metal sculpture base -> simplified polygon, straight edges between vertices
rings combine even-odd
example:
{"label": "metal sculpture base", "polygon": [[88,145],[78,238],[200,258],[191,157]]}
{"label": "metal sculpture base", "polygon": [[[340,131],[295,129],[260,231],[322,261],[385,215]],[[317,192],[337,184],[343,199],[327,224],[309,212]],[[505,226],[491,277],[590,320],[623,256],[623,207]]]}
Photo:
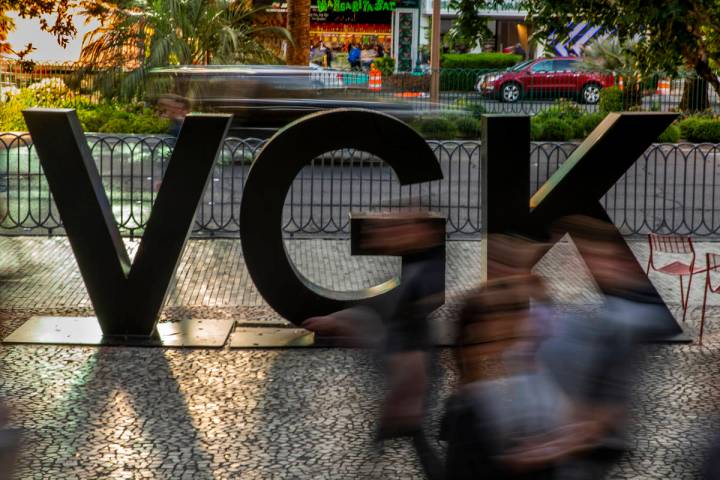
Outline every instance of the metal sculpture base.
{"label": "metal sculpture base", "polygon": [[178,322],[164,322],[157,325],[158,337],[132,336],[103,336],[97,317],[63,317],[37,316],[30,319],[2,341],[6,344],[39,344],[109,346],[179,347],[192,348],[220,348],[224,346],[234,325],[234,320],[189,319]]}
{"label": "metal sculpture base", "polygon": [[322,346],[315,343],[317,342],[313,332],[300,328],[272,327],[238,327],[230,337],[230,348],[282,348],[311,347]]}
{"label": "metal sculpture base", "polygon": [[682,331],[678,333],[670,335],[666,337],[648,342],[654,344],[664,344],[687,343],[693,343],[698,337],[697,332],[691,327],[686,324],[681,326]]}

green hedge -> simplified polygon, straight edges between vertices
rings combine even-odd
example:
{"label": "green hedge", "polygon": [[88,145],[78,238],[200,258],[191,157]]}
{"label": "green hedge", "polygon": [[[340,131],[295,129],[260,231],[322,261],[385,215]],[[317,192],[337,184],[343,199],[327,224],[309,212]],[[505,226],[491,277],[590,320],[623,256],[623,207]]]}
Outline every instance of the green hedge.
{"label": "green hedge", "polygon": [[681,131],[678,126],[673,124],[664,131],[658,138],[658,142],[663,143],[678,143],[681,137]]}
{"label": "green hedge", "polygon": [[450,118],[444,117],[422,117],[415,120],[411,123],[411,126],[427,139],[438,140],[452,140],[458,138],[459,134],[458,130],[455,124]]}
{"label": "green hedge", "polygon": [[395,59],[386,55],[385,57],[381,57],[373,59],[373,63],[377,69],[382,73],[383,78],[387,77],[393,74],[395,69]]}
{"label": "green hedge", "polygon": [[448,91],[467,92],[474,91],[478,75],[485,72],[485,70],[475,69],[441,69],[440,74],[440,91]]}
{"label": "green hedge", "polygon": [[[531,120],[531,138],[535,141],[560,141],[581,140],[587,137],[602,121],[606,117],[606,112],[586,113],[573,102],[560,99],[552,107],[535,115]],[[672,125],[658,138],[658,142],[671,143],[677,143],[681,136],[682,123],[678,126]],[[704,127],[698,128],[697,132],[702,132],[706,140],[690,140],[693,141],[715,141],[720,142],[720,120],[709,120],[716,123],[717,127]],[[682,134],[684,138],[690,139],[685,132],[692,129],[695,125],[708,119],[691,119],[687,120]],[[711,140],[713,128],[716,128],[718,140]],[[696,138],[700,138],[700,133],[694,133]]]}
{"label": "green hedge", "polygon": [[679,122],[678,125],[682,138],[690,142],[699,143],[720,143],[720,119],[711,117],[699,116],[689,117]]}
{"label": "green hedge", "polygon": [[60,79],[50,79],[13,93],[6,101],[0,101],[0,131],[28,131],[21,111],[27,108],[37,107],[74,108],[83,127],[86,132],[148,134],[168,133],[170,121],[161,117],[152,109],[141,103],[110,103],[94,104],[85,97],[73,94]]}
{"label": "green hedge", "polygon": [[606,113],[624,111],[623,90],[622,92],[618,86],[611,87],[602,89],[600,93],[600,99],[598,105],[599,111]]}
{"label": "green hedge", "polygon": [[480,139],[481,135],[481,124],[480,120],[468,114],[456,113],[458,114],[447,114],[439,116],[420,117],[409,124],[426,139],[431,140]]}
{"label": "green hedge", "polygon": [[441,55],[441,68],[489,69],[502,69],[511,67],[524,59],[520,55],[497,53],[478,53],[476,54],[445,54]]}

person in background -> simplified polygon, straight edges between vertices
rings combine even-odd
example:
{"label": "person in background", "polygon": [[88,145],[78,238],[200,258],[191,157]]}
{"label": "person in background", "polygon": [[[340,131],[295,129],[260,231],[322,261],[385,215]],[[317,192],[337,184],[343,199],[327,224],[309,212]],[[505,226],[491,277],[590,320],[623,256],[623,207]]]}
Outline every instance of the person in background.
{"label": "person in background", "polygon": [[325,46],[324,59],[325,59],[324,63],[327,68],[332,68],[332,62],[334,57],[332,48],[330,45],[326,45],[328,46]]}
{"label": "person in background", "polygon": [[377,51],[369,45],[365,45],[361,52],[361,62],[363,69],[370,69],[372,63],[374,59],[377,55]]}
{"label": "person in background", "polygon": [[385,56],[385,53],[384,48],[382,44],[378,44],[377,47],[377,58],[381,58]]}
{"label": "person in background", "polygon": [[166,95],[158,100],[158,109],[162,117],[168,118],[171,122],[168,133],[176,137],[179,135],[183,122],[189,111],[187,101],[182,97],[175,95]]}
{"label": "person in background", "polygon": [[357,44],[351,44],[350,49],[348,55],[348,61],[352,70],[361,70],[361,51]]}

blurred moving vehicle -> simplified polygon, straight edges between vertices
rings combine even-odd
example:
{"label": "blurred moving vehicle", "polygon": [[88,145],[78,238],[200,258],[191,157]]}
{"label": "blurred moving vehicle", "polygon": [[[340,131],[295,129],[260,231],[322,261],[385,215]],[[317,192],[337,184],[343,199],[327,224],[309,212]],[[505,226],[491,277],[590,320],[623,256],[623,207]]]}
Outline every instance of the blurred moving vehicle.
{"label": "blurred moving vehicle", "polygon": [[523,99],[531,100],[563,97],[568,98],[576,98],[583,103],[594,104],[599,102],[601,89],[615,85],[615,79],[612,73],[592,70],[580,60],[574,57],[556,57],[558,58],[529,60],[518,64],[505,71],[480,75],[477,80],[476,89],[484,96],[496,98],[504,102],[513,103]]}
{"label": "blurred moving vehicle", "polygon": [[348,77],[347,73],[315,66],[234,65],[230,66],[182,66],[153,69],[148,90],[149,99],[157,101],[167,96],[185,104],[187,111],[229,113],[234,115],[231,130],[232,135],[253,136],[262,138],[272,135],[276,130],[305,115],[332,108],[366,108],[381,111],[407,120],[415,115],[413,104],[396,101],[375,101],[372,96],[363,97],[363,91],[367,91],[366,83],[362,89]]}

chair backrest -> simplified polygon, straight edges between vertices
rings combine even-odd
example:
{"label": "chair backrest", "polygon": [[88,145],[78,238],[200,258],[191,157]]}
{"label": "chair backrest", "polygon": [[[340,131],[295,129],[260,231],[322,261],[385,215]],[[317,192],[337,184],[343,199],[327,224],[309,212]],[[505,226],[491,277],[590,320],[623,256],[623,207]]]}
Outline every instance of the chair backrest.
{"label": "chair backrest", "polygon": [[720,254],[712,253],[707,253],[706,256],[706,261],[707,261],[706,265],[708,270],[715,270],[720,269]]}
{"label": "chair backrest", "polygon": [[710,290],[717,293],[720,289],[720,284],[716,286],[713,286],[711,280],[711,272],[718,271],[720,270],[720,254],[712,253],[706,253],[706,270],[707,268],[706,279],[707,277],[706,283]]}
{"label": "chair backrest", "polygon": [[687,236],[677,235],[661,235],[650,233],[648,236],[651,252],[658,252],[680,254],[695,254],[691,238]]}

